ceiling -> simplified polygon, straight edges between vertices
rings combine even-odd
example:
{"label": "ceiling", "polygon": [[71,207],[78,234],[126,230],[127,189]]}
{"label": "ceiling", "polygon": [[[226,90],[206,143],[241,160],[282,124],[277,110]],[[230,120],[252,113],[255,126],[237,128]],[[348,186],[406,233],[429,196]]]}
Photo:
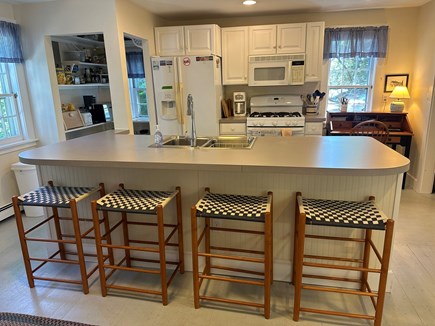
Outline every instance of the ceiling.
{"label": "ceiling", "polygon": [[[366,9],[412,7],[421,6],[431,0],[257,0],[257,4],[253,6],[246,6],[242,5],[242,0],[130,0],[143,7],[152,13],[167,19],[189,19],[206,18],[229,17],[252,16],[296,13],[307,12],[344,11]],[[53,1],[55,0],[0,0],[0,2],[16,4],[21,4]]]}

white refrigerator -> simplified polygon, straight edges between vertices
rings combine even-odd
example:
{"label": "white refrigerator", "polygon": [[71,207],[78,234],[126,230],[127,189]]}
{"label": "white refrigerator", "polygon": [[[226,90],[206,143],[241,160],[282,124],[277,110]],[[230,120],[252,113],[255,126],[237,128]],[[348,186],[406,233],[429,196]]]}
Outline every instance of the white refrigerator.
{"label": "white refrigerator", "polygon": [[191,116],[186,116],[187,102],[188,93],[192,95],[197,136],[217,136],[219,133],[219,121],[221,114],[222,85],[221,72],[221,57],[211,55],[211,56],[151,57],[155,103],[157,122],[164,137],[170,135],[191,135]]}

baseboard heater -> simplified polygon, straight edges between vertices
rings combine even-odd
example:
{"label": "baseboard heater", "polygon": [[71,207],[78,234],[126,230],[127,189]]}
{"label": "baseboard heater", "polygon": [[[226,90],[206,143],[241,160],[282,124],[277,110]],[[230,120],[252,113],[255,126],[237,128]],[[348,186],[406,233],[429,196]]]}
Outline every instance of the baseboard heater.
{"label": "baseboard heater", "polygon": [[4,220],[5,219],[14,215],[13,208],[13,204],[11,203],[5,205],[0,207],[0,221]]}

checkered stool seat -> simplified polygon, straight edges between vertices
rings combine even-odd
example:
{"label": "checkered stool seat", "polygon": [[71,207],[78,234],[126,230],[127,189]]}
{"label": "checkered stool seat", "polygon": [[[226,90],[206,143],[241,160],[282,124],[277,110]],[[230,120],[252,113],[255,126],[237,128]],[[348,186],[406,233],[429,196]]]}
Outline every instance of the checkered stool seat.
{"label": "checkered stool seat", "polygon": [[270,211],[271,206],[270,197],[266,196],[252,196],[227,194],[208,193],[196,204],[197,216],[199,217],[218,218],[238,220],[243,220],[260,222],[264,222],[266,213]]}
{"label": "checkered stool seat", "polygon": [[333,226],[385,230],[385,223],[388,219],[383,212],[376,207],[373,201],[353,201],[333,200],[313,199],[298,197],[298,200],[300,212],[306,214],[306,224]]}
{"label": "checkered stool seat", "polygon": [[30,206],[40,206],[57,207],[68,208],[69,204],[72,199],[79,201],[96,192],[99,191],[99,188],[83,187],[52,186],[42,186],[42,187],[18,197],[20,204]]}
{"label": "checkered stool seat", "polygon": [[133,211],[134,213],[151,214],[155,214],[157,211],[157,206],[161,205],[165,207],[177,193],[177,191],[172,192],[125,189],[121,188],[97,200],[97,209],[101,210],[120,211]]}

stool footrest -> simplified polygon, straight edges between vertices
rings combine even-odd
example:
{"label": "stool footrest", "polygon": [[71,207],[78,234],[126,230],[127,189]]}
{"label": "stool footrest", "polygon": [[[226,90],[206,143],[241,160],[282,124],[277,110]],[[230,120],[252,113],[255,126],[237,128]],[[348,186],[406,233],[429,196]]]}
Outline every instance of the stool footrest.
{"label": "stool footrest", "polygon": [[[326,280],[340,281],[357,283],[361,283],[361,280],[359,279],[355,279],[339,277],[326,276],[322,275],[307,274],[303,274],[302,277],[305,278],[323,279]],[[371,292],[370,290],[369,292]]]}
{"label": "stool footrest", "polygon": [[349,289],[332,287],[327,287],[312,285],[307,285],[303,284],[301,289],[311,290],[315,291],[330,292],[346,294],[359,295],[371,297],[377,297],[377,294],[375,293],[362,291]]}
{"label": "stool footrest", "polygon": [[34,276],[33,278],[36,280],[48,281],[61,282],[69,283],[74,284],[81,284],[83,283],[79,280],[72,280],[66,279],[54,278],[44,277]]}
{"label": "stool footrest", "polygon": [[214,246],[210,246],[211,251],[212,250],[227,251],[238,252],[255,254],[262,255],[264,254],[264,251],[250,250],[242,249],[238,248],[222,247]]}
{"label": "stool footrest", "polygon": [[259,272],[251,270],[242,269],[229,267],[217,265],[211,265],[210,268],[213,269],[217,269],[230,271],[243,273],[255,275],[262,276],[264,276],[264,272]]}
{"label": "stool footrest", "polygon": [[113,284],[111,285],[107,284],[106,287],[108,288],[120,290],[129,291],[140,293],[151,294],[158,295],[162,295],[162,293],[163,292],[154,290],[146,289],[142,289],[124,286],[115,285]]}
{"label": "stool footrest", "polygon": [[160,274],[160,270],[153,270],[140,268],[130,267],[124,266],[110,265],[103,264],[103,268],[107,268],[115,270],[120,270],[136,272],[142,273],[153,274]]}
{"label": "stool footrest", "polygon": [[255,263],[264,263],[264,259],[255,258],[238,256],[231,256],[215,254],[203,253],[198,253],[198,256],[208,257],[215,258],[232,260],[243,261]]}
{"label": "stool footrest", "polygon": [[359,314],[350,313],[325,310],[318,309],[306,308],[301,307],[300,310],[302,312],[306,312],[322,314],[337,316],[355,318],[361,319],[374,320],[375,318],[374,316]]}
{"label": "stool footrest", "polygon": [[247,284],[251,285],[264,286],[264,281],[258,281],[246,280],[228,277],[211,275],[199,275],[199,278],[208,279],[213,280],[230,282],[234,283]]}
{"label": "stool footrest", "polygon": [[358,271],[363,272],[380,273],[381,271],[380,269],[368,268],[361,267],[347,266],[341,265],[325,264],[319,263],[303,262],[303,266],[315,267],[322,268],[334,269],[347,270]]}
{"label": "stool footrest", "polygon": [[264,308],[264,304],[257,303],[253,302],[244,301],[228,299],[219,298],[215,297],[205,296],[199,296],[199,299],[204,300],[219,302],[224,303],[230,303],[235,304],[248,306],[260,308]]}

